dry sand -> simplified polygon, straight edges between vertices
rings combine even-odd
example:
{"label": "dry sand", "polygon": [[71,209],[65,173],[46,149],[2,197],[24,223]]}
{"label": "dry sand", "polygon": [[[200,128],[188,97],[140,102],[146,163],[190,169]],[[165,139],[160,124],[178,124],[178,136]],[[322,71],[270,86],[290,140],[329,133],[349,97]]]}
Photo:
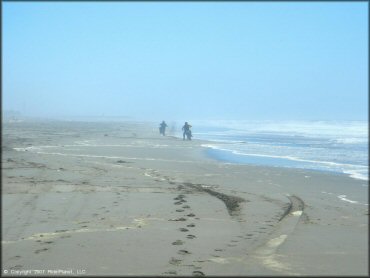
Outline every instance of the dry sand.
{"label": "dry sand", "polygon": [[218,162],[206,157],[200,140],[186,141],[169,136],[160,137],[157,127],[136,123],[23,122],[3,124],[2,168],[2,275],[9,275],[112,275],[123,276],[146,275],[155,276],[178,275],[266,276],[307,275],[368,275],[368,182],[329,173],[280,168],[237,165]]}

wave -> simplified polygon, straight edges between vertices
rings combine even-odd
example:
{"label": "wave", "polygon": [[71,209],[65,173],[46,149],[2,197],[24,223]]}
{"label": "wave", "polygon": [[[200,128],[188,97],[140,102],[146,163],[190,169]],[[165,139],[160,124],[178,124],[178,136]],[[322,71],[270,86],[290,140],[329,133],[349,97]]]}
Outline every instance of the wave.
{"label": "wave", "polygon": [[367,140],[369,131],[368,125],[368,121],[250,121],[228,120],[216,120],[212,121],[199,121],[193,124],[197,124],[201,127],[212,128],[218,128],[221,134],[236,133],[244,134],[249,133],[281,134],[286,135],[298,135],[310,137],[322,137],[324,136],[336,138],[349,138],[347,137],[361,138]]}
{"label": "wave", "polygon": [[368,138],[366,137],[352,137],[348,138],[344,138],[334,139],[332,141],[333,143],[346,144],[367,144],[368,142]]}

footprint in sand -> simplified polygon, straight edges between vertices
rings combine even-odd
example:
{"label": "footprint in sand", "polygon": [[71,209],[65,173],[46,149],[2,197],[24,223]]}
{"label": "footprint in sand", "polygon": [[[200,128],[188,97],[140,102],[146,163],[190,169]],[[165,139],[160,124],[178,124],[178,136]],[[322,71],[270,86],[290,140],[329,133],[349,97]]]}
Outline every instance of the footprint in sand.
{"label": "footprint in sand", "polygon": [[172,270],[168,271],[163,273],[164,274],[177,275],[177,272]]}
{"label": "footprint in sand", "polygon": [[195,276],[204,276],[205,274],[201,271],[193,271],[192,275]]}
{"label": "footprint in sand", "polygon": [[224,249],[215,249],[213,250],[219,252],[224,251]]}
{"label": "footprint in sand", "polygon": [[171,264],[175,265],[179,265],[180,264],[182,260],[178,259],[172,257],[169,262]]}
{"label": "footprint in sand", "polygon": [[195,224],[191,223],[192,224],[188,224],[187,227],[195,227]]}
{"label": "footprint in sand", "polygon": [[176,253],[184,255],[189,254],[191,254],[189,251],[185,250],[180,250]]}
{"label": "footprint in sand", "polygon": [[[59,233],[65,232],[69,231],[64,229],[62,230],[57,230],[54,232]],[[40,234],[40,236],[41,236],[41,235]]]}
{"label": "footprint in sand", "polygon": [[190,217],[194,217],[196,215],[192,213],[191,213],[186,216]]}
{"label": "footprint in sand", "polygon": [[181,218],[171,219],[167,220],[170,221],[186,221],[187,219],[182,217]]}
{"label": "footprint in sand", "polygon": [[37,254],[39,253],[42,252],[49,250],[48,248],[42,248],[44,249],[39,249],[35,251],[33,252]]}
{"label": "footprint in sand", "polygon": [[16,265],[12,267],[9,268],[12,270],[16,270],[24,268],[23,267],[23,265]]}
{"label": "footprint in sand", "polygon": [[172,245],[181,245],[185,243],[181,240],[177,240],[173,242]]}
{"label": "footprint in sand", "polygon": [[185,236],[189,239],[193,239],[197,237],[194,235],[188,234],[190,235]]}
{"label": "footprint in sand", "polygon": [[181,205],[183,202],[182,201],[178,201],[178,202],[173,203],[176,205]]}
{"label": "footprint in sand", "polygon": [[91,223],[88,221],[81,221],[83,222],[78,222],[78,224],[82,224]]}
{"label": "footprint in sand", "polygon": [[181,208],[190,208],[190,206],[189,205],[185,205]]}
{"label": "footprint in sand", "polygon": [[176,212],[183,212],[185,210],[181,209],[177,209]]}
{"label": "footprint in sand", "polygon": [[185,228],[182,228],[178,229],[182,232],[186,232],[189,231],[189,230]]}

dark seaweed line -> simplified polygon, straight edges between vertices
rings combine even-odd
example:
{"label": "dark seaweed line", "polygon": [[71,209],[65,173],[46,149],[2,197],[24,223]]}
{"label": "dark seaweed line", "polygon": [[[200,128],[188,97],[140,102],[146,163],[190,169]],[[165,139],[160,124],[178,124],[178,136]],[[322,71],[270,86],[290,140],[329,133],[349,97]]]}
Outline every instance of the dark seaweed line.
{"label": "dark seaweed line", "polygon": [[223,201],[228,211],[229,215],[235,215],[239,210],[239,205],[241,202],[245,202],[246,201],[242,198],[234,196],[227,195],[207,188],[203,188],[201,184],[194,184],[187,182],[182,184],[186,186],[193,188],[199,191],[205,192],[213,196],[214,196]]}

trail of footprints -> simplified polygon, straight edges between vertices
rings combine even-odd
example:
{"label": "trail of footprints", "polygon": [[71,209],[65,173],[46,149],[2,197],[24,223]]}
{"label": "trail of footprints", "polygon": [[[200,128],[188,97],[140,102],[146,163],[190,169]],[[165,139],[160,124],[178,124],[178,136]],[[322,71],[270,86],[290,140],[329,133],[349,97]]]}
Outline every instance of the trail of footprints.
{"label": "trail of footprints", "polygon": [[[33,250],[34,254],[40,254],[50,250],[52,245],[53,245],[54,241],[48,240],[43,238],[43,235],[40,235],[40,239],[34,241],[41,245],[37,248],[39,249]],[[105,206],[104,206],[97,208],[97,211],[91,215],[95,218],[99,218],[99,220],[104,220],[107,218],[105,217],[100,217],[103,216],[99,213],[106,214],[110,212]],[[67,234],[63,234],[70,231],[68,230],[57,230],[54,232],[62,234],[58,237],[61,239],[70,238],[71,236],[72,235]],[[121,193],[117,192],[116,193],[116,200],[112,202],[114,206],[118,206],[118,203],[123,200],[122,199]],[[83,228],[88,228],[90,223],[90,221],[81,221],[76,224],[78,224],[80,229]],[[18,269],[22,267],[22,265],[18,265],[11,267],[11,269]],[[19,259],[22,257],[18,255],[10,259],[14,260]],[[48,216],[52,211],[50,210],[41,210],[48,213]],[[43,247],[49,245],[51,247]],[[79,245],[79,246],[84,247],[83,245]]]}
{"label": "trail of footprints", "polygon": [[[51,250],[52,247],[55,242],[44,238],[44,236],[40,234],[40,239],[34,241],[39,244],[33,251],[34,254],[39,255],[44,254]],[[106,219],[106,215],[110,213],[110,210],[106,206],[102,206],[95,209],[97,210],[90,215],[95,219],[100,219],[98,220],[103,221]],[[120,202],[122,202],[124,196],[119,192],[115,192],[116,195],[114,201],[112,201],[112,207],[118,207]],[[70,234],[65,234],[65,232],[69,232],[69,230],[56,230],[55,233],[60,233],[59,239],[64,239],[72,237]],[[81,221],[77,223],[79,227],[76,229],[83,229],[89,227],[90,221]],[[23,258],[19,255],[10,258],[9,260],[14,261],[20,260]],[[9,268],[12,269],[22,269],[23,265],[17,264]],[[49,219],[53,211],[46,209],[42,209],[43,212],[47,213]],[[84,247],[84,245],[79,245],[80,247]],[[152,174],[156,174],[154,170]],[[113,227],[113,225],[110,226]],[[186,252],[183,253],[186,254]]]}
{"label": "trail of footprints", "polygon": [[[191,207],[187,205],[187,201],[184,194],[178,194],[173,200],[176,207],[175,211],[184,214],[174,219],[169,219],[169,221],[176,221],[184,222],[185,226],[178,229],[181,233],[186,234],[185,238],[176,240],[171,244],[180,248],[176,252],[180,257],[173,257],[169,259],[169,264],[176,267],[183,266],[190,266],[195,270],[191,271],[193,276],[205,276],[206,274],[201,271],[202,267],[194,265],[186,265],[182,264],[183,261],[181,257],[191,254],[191,251],[185,249],[182,245],[186,244],[186,240],[193,240],[197,237],[191,233],[191,229],[197,226],[193,223],[186,224],[187,220],[198,219],[195,214],[191,211]],[[154,177],[156,181],[166,181],[170,184],[176,184],[170,178],[166,176],[162,177],[157,171],[150,169],[152,171],[149,171],[150,175]],[[177,270],[171,269],[162,274],[169,275],[178,275]],[[233,240],[226,246],[230,247],[234,247],[238,245],[234,243],[240,242],[239,240]],[[213,251],[220,252],[225,251],[225,249],[218,248]],[[194,261],[194,263],[201,263],[207,260],[202,260],[200,261]],[[221,257],[214,253],[213,257]],[[180,190],[185,188],[180,188]]]}
{"label": "trail of footprints", "polygon": [[[186,224],[187,220],[198,219],[195,214],[191,212],[191,208],[188,204],[184,194],[178,194],[173,200],[176,207],[175,211],[183,214],[177,218],[173,219],[169,219],[169,221],[176,221],[184,222],[184,226],[177,229],[179,232],[186,234],[185,238],[176,240],[171,244],[180,248],[176,252],[180,257],[173,257],[169,259],[169,264],[176,267],[183,266],[190,266],[195,270],[191,271],[193,276],[205,276],[206,274],[201,271],[203,267],[190,264],[192,265],[186,265],[182,264],[183,260],[181,259],[183,255],[184,256],[191,254],[191,251],[185,249],[183,245],[185,245],[187,240],[193,240],[197,237],[191,233],[191,229],[197,226],[193,223]],[[173,182],[171,182],[170,178],[166,176],[164,178],[154,170],[149,173],[156,178],[156,181],[160,181],[160,180],[169,182],[171,184],[176,184]],[[178,274],[176,270],[172,269],[162,273],[168,275],[176,275]],[[237,245],[238,240],[231,240],[229,244],[225,248],[238,246]],[[221,248],[217,248],[213,250],[218,253],[226,250]],[[201,260],[199,261],[194,261],[194,263],[202,263],[208,260]],[[217,253],[211,256],[215,257],[221,257]],[[241,238],[246,238],[242,236],[238,236]]]}
{"label": "trail of footprints", "polygon": [[[196,219],[196,215],[190,211],[191,207],[185,203],[187,203],[184,194],[180,194],[174,198],[174,204],[176,207],[175,211],[179,213],[185,214],[175,219],[169,219],[169,221],[176,221],[185,222],[190,219]],[[196,225],[193,223],[191,223],[179,228],[179,231],[186,234],[185,238],[176,240],[171,244],[180,247],[185,244],[187,239],[192,240],[196,239],[195,235],[191,234],[191,228],[194,228]],[[150,176],[154,177],[157,182],[163,181],[167,181],[171,185],[177,184],[169,177],[160,175],[156,170],[150,169],[144,169],[149,170],[148,172]],[[172,257],[169,261],[169,264],[176,266],[180,266],[182,262],[182,259]],[[192,273],[193,276],[203,276],[205,275],[201,270],[200,272],[201,267],[196,267],[198,266],[190,265],[195,269]],[[186,256],[192,253],[188,250],[182,248],[177,251],[177,255]],[[177,270],[170,270],[163,273],[169,275],[177,275]]]}
{"label": "trail of footprints", "polygon": [[[176,212],[184,214],[179,217],[174,219],[169,219],[169,221],[184,222],[184,226],[177,229],[185,235],[182,239],[178,239],[173,242],[172,241],[172,245],[179,246],[177,253],[180,257],[172,257],[169,261],[169,264],[176,266],[181,266],[183,261],[181,257],[191,254],[191,252],[182,246],[186,244],[186,240],[193,240],[197,237],[191,233],[191,229],[197,225],[192,222],[189,223],[188,220],[196,219],[196,215],[191,212],[191,207],[185,203],[187,203],[184,194],[180,194],[174,198],[174,205],[181,208],[176,209]],[[200,272],[201,267],[193,265],[189,265],[195,270],[192,273],[193,276],[203,276],[205,275],[201,270]],[[177,270],[170,270],[162,274],[177,275]]]}
{"label": "trail of footprints", "polygon": [[[174,199],[174,205],[178,208],[174,211],[185,214],[175,219],[169,219],[169,221],[176,221],[185,222],[190,219],[197,219],[195,214],[190,211],[191,207],[185,203],[187,203],[184,194],[178,194]],[[172,181],[170,177],[161,175],[155,170],[149,169],[148,173],[158,182],[162,181],[166,181],[170,184],[177,184]],[[193,222],[178,229],[181,233],[187,233],[186,238],[191,240],[196,239],[195,235],[191,234],[191,228],[194,228],[196,226]],[[195,269],[192,273],[193,276],[203,276],[206,274],[201,271],[201,266],[190,265]],[[181,266],[183,261],[179,258],[176,258],[172,257],[169,261],[169,264],[176,266]],[[185,239],[178,239],[171,243],[173,245],[181,247],[186,243]],[[184,256],[191,254],[189,250],[182,248],[177,251],[177,254]],[[170,270],[163,273],[169,275],[177,275],[177,270]],[[233,247],[237,246],[236,242],[239,240],[233,240],[226,246]],[[216,252],[221,252],[226,249],[215,249]],[[200,263],[206,261],[194,261]],[[221,257],[215,254],[214,257]]]}

